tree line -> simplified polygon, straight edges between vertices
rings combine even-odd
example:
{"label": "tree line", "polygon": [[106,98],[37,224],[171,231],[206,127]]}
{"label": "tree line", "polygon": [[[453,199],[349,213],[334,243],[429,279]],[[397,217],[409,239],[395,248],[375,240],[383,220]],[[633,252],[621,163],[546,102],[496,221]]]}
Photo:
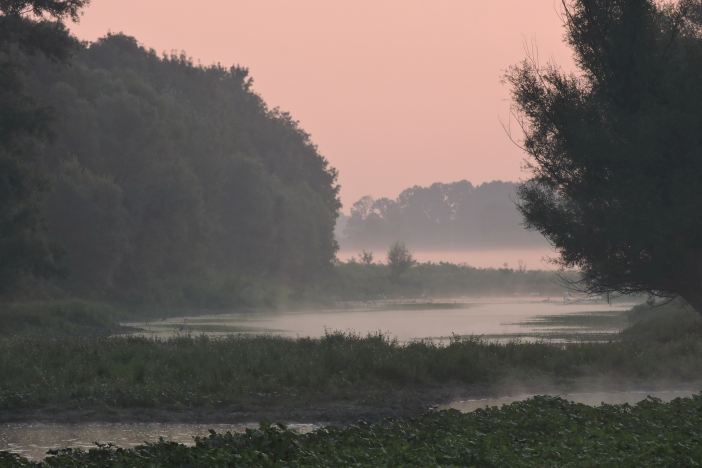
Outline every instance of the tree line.
{"label": "tree line", "polygon": [[[21,34],[0,37],[4,73],[0,74],[3,110],[0,125],[0,177],[2,229],[0,233],[0,286],[5,297],[36,291],[123,300],[212,304],[254,301],[269,297],[272,283],[295,293],[331,267],[337,247],[333,232],[339,206],[336,172],[320,154],[308,135],[289,114],[270,108],[252,89],[252,80],[245,67],[197,66],[185,55],[158,56],[153,50],[145,50],[134,38],[115,33],[88,44],[71,37],[59,20],[67,16],[40,10],[48,19],[7,7],[2,4],[2,30],[30,31],[44,46],[30,49]],[[61,41],[61,54],[52,54],[51,47]],[[85,2],[73,2],[73,16]]]}
{"label": "tree line", "polygon": [[573,50],[578,72],[567,73],[552,64],[542,65],[533,57],[512,68],[506,76],[525,137],[522,141],[534,177],[519,188],[520,208],[529,226],[542,234],[558,249],[562,266],[583,270],[583,289],[595,293],[648,293],[654,296],[682,297],[702,314],[702,111],[702,0],[663,2],[650,0],[576,0],[564,3],[566,40]]}
{"label": "tree line", "polygon": [[364,197],[352,205],[350,216],[341,220],[343,224],[338,231],[341,248],[379,248],[389,245],[397,239],[402,239],[414,248],[444,249],[451,248],[467,248],[543,247],[545,243],[540,235],[523,229],[521,216],[515,205],[517,184],[510,182],[495,181],[475,186],[466,180],[450,183],[435,183],[426,187],[414,186],[401,192],[396,199]]}

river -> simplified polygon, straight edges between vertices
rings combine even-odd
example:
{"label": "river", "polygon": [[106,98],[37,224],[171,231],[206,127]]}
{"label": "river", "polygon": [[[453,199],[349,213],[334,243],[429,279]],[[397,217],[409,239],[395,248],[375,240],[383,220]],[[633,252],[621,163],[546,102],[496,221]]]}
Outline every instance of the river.
{"label": "river", "polygon": [[[132,447],[148,442],[157,442],[161,437],[167,440],[192,446],[195,436],[206,436],[210,429],[220,432],[242,432],[248,427],[257,427],[256,423],[246,424],[196,424],[174,423],[79,423],[72,424],[51,423],[10,423],[0,425],[0,450],[13,452],[34,460],[44,459],[48,450],[69,447],[87,449],[95,447],[95,443],[111,443],[124,448]],[[672,390],[589,392],[554,394],[569,400],[589,405],[630,403],[634,404],[651,396],[667,401],[680,397],[689,397],[700,390],[684,389]],[[465,412],[487,407],[500,406],[531,397],[534,394],[516,393],[509,396],[490,398],[458,400],[442,406],[438,409],[455,409]],[[319,424],[291,424],[287,427],[301,432],[309,432],[323,426]]]}
{"label": "river", "polygon": [[517,338],[525,340],[555,339],[563,341],[583,340],[589,337],[600,339],[621,330],[626,324],[624,313],[632,307],[631,303],[609,305],[605,303],[565,303],[561,297],[488,297],[408,302],[383,301],[350,303],[327,309],[267,311],[179,317],[153,321],[125,324],[140,329],[140,334],[157,337],[166,337],[181,334],[203,334],[214,336],[237,334],[268,334],[294,338],[322,336],[326,333],[338,331],[363,335],[377,333],[383,333],[402,342],[417,340],[447,341],[454,336],[482,336],[488,339],[508,339]]}
{"label": "river", "polygon": [[[488,339],[509,339],[579,341],[592,337],[597,340],[610,339],[626,324],[625,311],[631,308],[632,304],[581,303],[564,303],[563,298],[525,297],[504,297],[500,298],[471,298],[409,302],[387,301],[343,304],[330,309],[276,311],[193,316],[130,324],[141,329],[140,334],[161,338],[187,333],[220,336],[235,334],[270,334],[293,338],[322,336],[330,330],[362,334],[381,332],[402,342],[422,339],[443,342],[454,336],[482,336]],[[9,450],[33,459],[42,459],[48,450],[61,447],[91,448],[95,442],[112,443],[122,447],[130,447],[162,438],[181,443],[192,444],[195,436],[206,436],[210,428],[220,432],[241,431],[256,424],[110,423],[85,422],[73,424],[26,422],[0,425],[0,450]],[[678,396],[689,396],[694,391],[680,390],[676,391],[582,393],[562,395],[567,398],[590,404],[627,402],[634,403],[645,398],[649,393],[668,400]],[[499,398],[459,400],[444,406],[465,411],[487,406],[500,405],[527,398],[529,394],[517,393]],[[295,424],[292,428],[309,432],[319,426],[315,424]]]}

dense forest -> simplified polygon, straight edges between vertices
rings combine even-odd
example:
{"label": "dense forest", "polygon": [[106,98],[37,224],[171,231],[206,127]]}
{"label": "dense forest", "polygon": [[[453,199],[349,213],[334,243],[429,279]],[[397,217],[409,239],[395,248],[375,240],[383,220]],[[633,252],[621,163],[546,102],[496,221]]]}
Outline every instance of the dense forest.
{"label": "dense forest", "polygon": [[517,183],[495,181],[475,186],[465,180],[452,183],[435,183],[428,187],[414,186],[403,191],[396,199],[364,197],[353,204],[349,217],[341,219],[337,234],[342,248],[385,248],[399,238],[415,248],[440,249],[466,248],[542,247],[546,244],[540,235],[525,230],[522,224],[522,218],[515,205]]}
{"label": "dense forest", "polygon": [[17,47],[5,51],[15,64],[22,91],[49,119],[50,138],[33,137],[31,171],[38,181],[32,198],[41,220],[31,232],[34,246],[47,246],[43,267],[16,265],[3,284],[7,296],[26,290],[36,297],[37,291],[123,301],[150,301],[212,305],[267,301],[281,291],[296,292],[331,267],[337,247],[333,232],[339,206],[336,172],[289,114],[270,108],[254,91],[245,67],[196,66],[184,55],[161,56],[140,46],[135,39],[118,33],[88,44],[73,40],[71,55],[64,62]]}

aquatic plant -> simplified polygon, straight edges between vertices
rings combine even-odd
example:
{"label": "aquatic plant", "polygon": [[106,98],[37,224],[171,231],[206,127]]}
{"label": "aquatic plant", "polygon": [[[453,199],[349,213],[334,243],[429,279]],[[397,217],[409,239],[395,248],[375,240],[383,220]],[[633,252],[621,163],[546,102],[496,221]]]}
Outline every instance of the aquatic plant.
{"label": "aquatic plant", "polygon": [[243,433],[214,433],[197,439],[192,447],[163,440],[127,450],[109,445],[101,445],[88,451],[68,449],[55,451],[42,462],[33,463],[16,455],[0,452],[0,466],[37,466],[48,467],[71,466],[93,467],[118,466],[335,466],[510,466],[514,467],[587,466],[699,466],[702,462],[702,442],[699,431],[702,420],[702,394],[665,403],[651,397],[635,405],[605,405],[594,407],[569,402],[556,397],[541,396],[497,408],[488,408],[465,414],[454,410],[429,413],[416,418],[388,420],[373,424],[361,422],[344,428],[326,427],[307,434],[300,434],[280,425],[263,424],[257,429],[250,429]]}

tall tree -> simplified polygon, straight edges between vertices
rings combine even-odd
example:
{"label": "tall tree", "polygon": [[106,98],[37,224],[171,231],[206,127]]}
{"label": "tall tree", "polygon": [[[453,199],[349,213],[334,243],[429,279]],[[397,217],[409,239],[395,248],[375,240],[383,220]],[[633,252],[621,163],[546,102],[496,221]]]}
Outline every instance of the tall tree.
{"label": "tall tree", "polygon": [[86,4],[88,0],[0,0],[0,289],[11,289],[23,275],[45,276],[55,270],[53,260],[54,252],[44,235],[39,211],[40,193],[46,188],[36,161],[37,147],[48,135],[49,111],[36,104],[25,92],[23,84],[22,54],[43,54],[54,60],[65,60],[73,42],[61,22],[64,18],[77,19],[80,8]]}
{"label": "tall tree", "polygon": [[643,292],[667,297],[681,296],[702,314],[702,131],[702,1],[683,0],[673,4],[646,0],[575,0],[564,4],[567,40],[573,50],[580,74],[566,74],[553,65],[542,66],[531,59],[511,69],[507,76],[525,133],[523,147],[529,155],[534,177],[520,188],[520,208],[529,226],[545,235],[559,251],[563,266],[583,269],[585,290],[597,293],[614,291],[626,293]]}
{"label": "tall tree", "polygon": [[37,102],[55,111],[52,142],[41,147],[41,159],[51,174],[50,187],[43,201],[48,237],[63,247],[60,265],[67,274],[50,282],[68,293],[122,300],[176,302],[214,306],[256,303],[286,294],[304,293],[304,288],[326,274],[337,250],[332,231],[339,207],[336,173],[291,116],[270,108],[251,88],[251,79],[244,68],[197,67],[185,56],[162,57],[140,46],[135,38],[111,34],[90,44],[79,44],[67,68],[38,54],[25,57],[26,80],[22,83]]}

